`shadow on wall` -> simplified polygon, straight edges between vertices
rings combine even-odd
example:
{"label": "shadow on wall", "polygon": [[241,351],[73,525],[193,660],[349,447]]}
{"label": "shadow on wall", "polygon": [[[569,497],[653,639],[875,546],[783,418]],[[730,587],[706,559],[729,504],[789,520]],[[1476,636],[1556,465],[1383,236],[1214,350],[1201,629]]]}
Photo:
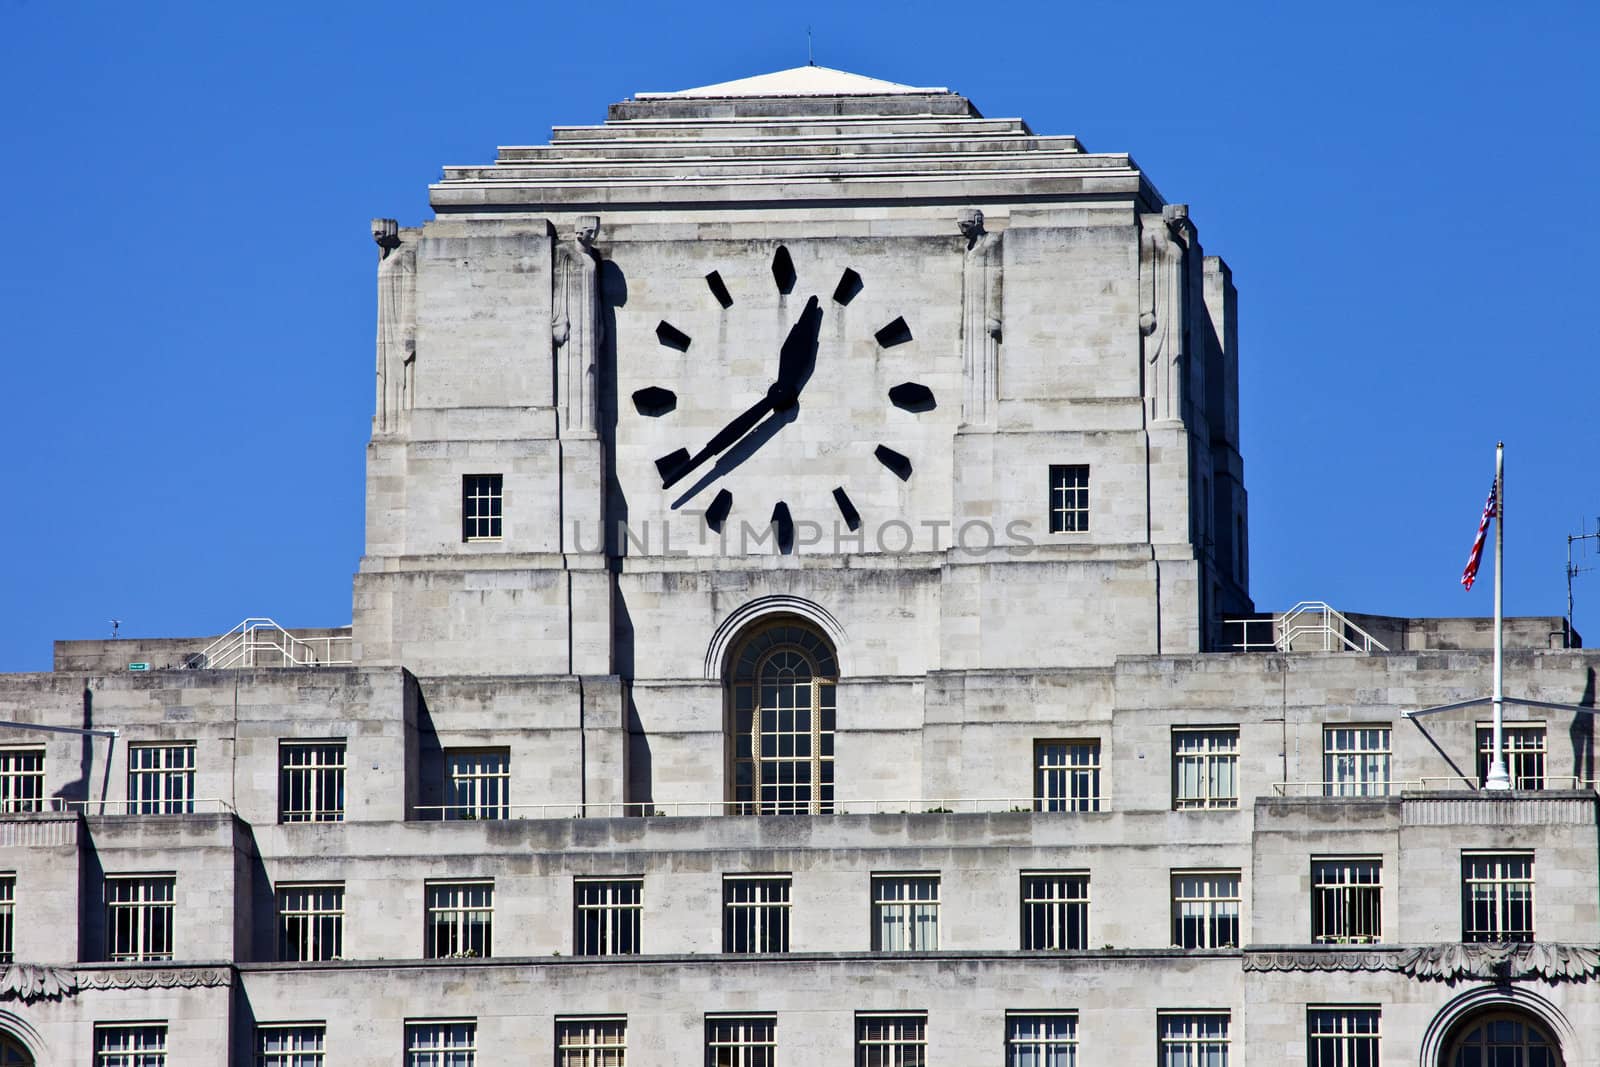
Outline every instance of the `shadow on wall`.
{"label": "shadow on wall", "polygon": [[[1573,759],[1572,775],[1580,782],[1592,781],[1594,774],[1594,712],[1574,714],[1569,730]],[[1580,707],[1595,709],[1596,689],[1596,668],[1588,667],[1586,674],[1586,681],[1582,696],[1576,701]]]}
{"label": "shadow on wall", "polygon": [[[421,685],[413,680],[416,696],[415,720],[417,733],[417,805],[423,809],[434,808],[434,812],[426,812],[432,818],[446,802],[444,791],[445,768],[443,750]],[[407,817],[416,818],[419,813],[411,812]]]}
{"label": "shadow on wall", "polygon": [[[630,686],[626,698],[627,750],[626,789],[625,802],[629,805],[638,805],[642,810],[638,814],[644,814],[653,808],[653,764],[649,738],[641,723]],[[630,806],[627,810],[630,814],[635,810]]]}

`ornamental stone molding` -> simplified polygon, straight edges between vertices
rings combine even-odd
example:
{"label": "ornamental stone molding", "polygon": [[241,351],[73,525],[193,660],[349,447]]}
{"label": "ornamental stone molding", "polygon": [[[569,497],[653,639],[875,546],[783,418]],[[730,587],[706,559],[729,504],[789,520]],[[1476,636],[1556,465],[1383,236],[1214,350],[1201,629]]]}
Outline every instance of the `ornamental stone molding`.
{"label": "ornamental stone molding", "polygon": [[135,968],[108,970],[78,971],[44,965],[21,963],[0,968],[0,1001],[17,1000],[29,1004],[42,1000],[57,1000],[74,996],[82,989],[161,989],[231,986],[231,970],[223,967],[177,968]]}
{"label": "ornamental stone molding", "polygon": [[52,967],[25,963],[7,965],[0,974],[0,1000],[19,1000],[26,1005],[42,1000],[58,1000],[76,993],[79,986],[77,975],[72,972]]}
{"label": "ornamental stone molding", "polygon": [[1508,944],[1459,944],[1453,943],[1404,949],[1338,951],[1298,950],[1275,950],[1245,953],[1242,969],[1253,972],[1319,972],[1394,971],[1418,980],[1453,982],[1461,980],[1516,980],[1537,979],[1552,983],[1564,981],[1585,982],[1600,975],[1600,947],[1548,943]]}

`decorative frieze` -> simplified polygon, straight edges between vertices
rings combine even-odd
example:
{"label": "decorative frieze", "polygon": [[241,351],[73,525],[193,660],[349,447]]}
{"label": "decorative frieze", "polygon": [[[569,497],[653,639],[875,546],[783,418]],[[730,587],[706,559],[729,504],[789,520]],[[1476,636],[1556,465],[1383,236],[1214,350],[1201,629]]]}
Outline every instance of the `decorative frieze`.
{"label": "decorative frieze", "polygon": [[1248,972],[1316,972],[1395,971],[1415,979],[1451,982],[1462,980],[1504,980],[1585,981],[1600,975],[1600,947],[1545,943],[1509,944],[1459,944],[1452,943],[1413,948],[1377,950],[1294,950],[1246,951],[1242,969]]}
{"label": "decorative frieze", "polygon": [[0,969],[0,1001],[19,1000],[25,1004],[74,996],[82,989],[159,989],[218,987],[232,985],[231,969],[226,967],[123,968],[81,971],[39,964],[15,963]]}

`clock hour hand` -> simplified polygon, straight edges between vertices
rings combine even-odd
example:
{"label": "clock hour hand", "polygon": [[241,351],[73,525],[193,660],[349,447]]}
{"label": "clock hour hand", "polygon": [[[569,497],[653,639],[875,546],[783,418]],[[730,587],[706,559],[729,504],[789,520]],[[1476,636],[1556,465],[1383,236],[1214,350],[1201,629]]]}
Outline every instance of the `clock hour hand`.
{"label": "clock hour hand", "polygon": [[669,488],[708,460],[730,447],[742,438],[775,408],[770,389],[768,395],[731,421],[709,441],[705,447],[691,457],[682,449],[663,457],[656,462],[663,481],[663,488]]}
{"label": "clock hour hand", "polygon": [[796,402],[799,392],[814,369],[822,313],[817,296],[813,295],[809,298],[803,311],[791,329],[781,348],[776,381],[769,395],[777,394],[774,398],[776,410],[785,410]]}

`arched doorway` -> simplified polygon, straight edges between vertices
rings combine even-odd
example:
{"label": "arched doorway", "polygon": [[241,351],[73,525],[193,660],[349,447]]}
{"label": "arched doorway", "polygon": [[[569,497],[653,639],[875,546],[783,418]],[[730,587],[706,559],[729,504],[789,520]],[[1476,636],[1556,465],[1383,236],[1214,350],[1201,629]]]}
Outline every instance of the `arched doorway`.
{"label": "arched doorway", "polygon": [[8,1032],[0,1029],[0,1067],[33,1067],[36,1061],[25,1045],[18,1039]]}
{"label": "arched doorway", "polygon": [[1449,1040],[1439,1067],[1564,1067],[1558,1043],[1548,1027],[1533,1016],[1517,1011],[1495,1011],[1473,1016],[1460,1024]]}
{"label": "arched doorway", "polygon": [[798,616],[782,616],[757,623],[736,642],[725,669],[728,800],[736,814],[815,814],[832,812],[834,802],[834,744],[838,667],[834,647],[816,626]]}

